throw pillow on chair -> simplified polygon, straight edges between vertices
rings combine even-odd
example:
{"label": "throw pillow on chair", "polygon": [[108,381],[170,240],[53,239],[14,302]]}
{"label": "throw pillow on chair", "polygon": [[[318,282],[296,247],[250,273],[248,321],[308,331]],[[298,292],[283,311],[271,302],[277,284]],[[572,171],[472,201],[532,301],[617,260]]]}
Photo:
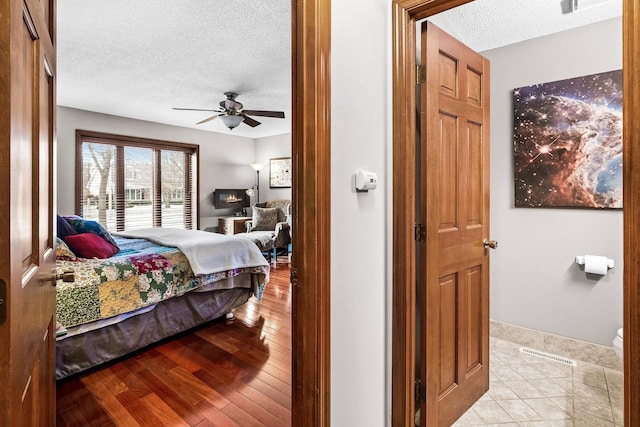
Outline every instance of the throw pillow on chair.
{"label": "throw pillow on chair", "polygon": [[254,207],[253,210],[252,222],[252,226],[251,231],[273,231],[275,228],[278,221],[278,212],[277,208],[266,208]]}

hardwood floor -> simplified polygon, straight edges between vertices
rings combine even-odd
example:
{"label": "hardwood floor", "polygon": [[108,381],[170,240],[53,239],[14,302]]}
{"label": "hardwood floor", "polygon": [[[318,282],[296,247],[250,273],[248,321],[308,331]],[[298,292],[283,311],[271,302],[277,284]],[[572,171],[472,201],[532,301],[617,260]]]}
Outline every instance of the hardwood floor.
{"label": "hardwood floor", "polygon": [[271,271],[271,280],[267,286],[261,304],[253,296],[247,304],[234,310],[235,320],[228,323],[225,319],[211,322],[192,331],[164,341],[126,358],[87,373],[57,382],[57,427],[77,426],[289,426],[291,422],[291,289],[289,281],[290,270],[287,264],[279,262]]}

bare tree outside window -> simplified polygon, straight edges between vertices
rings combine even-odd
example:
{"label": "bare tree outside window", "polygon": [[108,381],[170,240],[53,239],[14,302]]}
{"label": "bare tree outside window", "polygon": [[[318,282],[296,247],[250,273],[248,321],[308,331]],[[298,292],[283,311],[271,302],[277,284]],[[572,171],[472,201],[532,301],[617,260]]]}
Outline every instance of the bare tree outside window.
{"label": "bare tree outside window", "polygon": [[[110,176],[114,161],[115,151],[115,146],[96,144],[89,144],[87,147],[93,161],[93,167],[97,172],[99,176],[99,182],[97,194],[98,223],[107,224],[107,210],[109,206],[113,201],[112,194],[108,193],[110,181]],[[92,175],[90,171],[88,174],[89,181],[82,187],[89,188],[92,179]],[[89,195],[93,197],[95,196],[89,191]],[[87,197],[87,201],[91,200]]]}

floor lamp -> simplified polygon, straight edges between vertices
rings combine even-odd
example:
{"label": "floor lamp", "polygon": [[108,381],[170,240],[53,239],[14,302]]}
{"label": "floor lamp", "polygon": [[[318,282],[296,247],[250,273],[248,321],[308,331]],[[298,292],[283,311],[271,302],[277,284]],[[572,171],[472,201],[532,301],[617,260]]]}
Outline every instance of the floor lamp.
{"label": "floor lamp", "polygon": [[254,192],[253,191],[254,187],[256,190],[256,203],[260,202],[259,201],[259,174],[260,170],[264,167],[264,164],[260,163],[253,163],[249,165],[256,171],[256,184],[249,189],[246,190],[246,193],[250,196],[252,196]]}

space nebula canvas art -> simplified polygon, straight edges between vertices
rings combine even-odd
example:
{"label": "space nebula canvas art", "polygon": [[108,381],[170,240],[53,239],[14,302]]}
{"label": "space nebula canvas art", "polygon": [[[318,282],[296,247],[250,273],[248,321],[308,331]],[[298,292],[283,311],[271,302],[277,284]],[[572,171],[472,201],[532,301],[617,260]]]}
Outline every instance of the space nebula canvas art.
{"label": "space nebula canvas art", "polygon": [[622,208],[622,71],[618,70],[514,89],[514,141],[515,205],[521,207]]}

